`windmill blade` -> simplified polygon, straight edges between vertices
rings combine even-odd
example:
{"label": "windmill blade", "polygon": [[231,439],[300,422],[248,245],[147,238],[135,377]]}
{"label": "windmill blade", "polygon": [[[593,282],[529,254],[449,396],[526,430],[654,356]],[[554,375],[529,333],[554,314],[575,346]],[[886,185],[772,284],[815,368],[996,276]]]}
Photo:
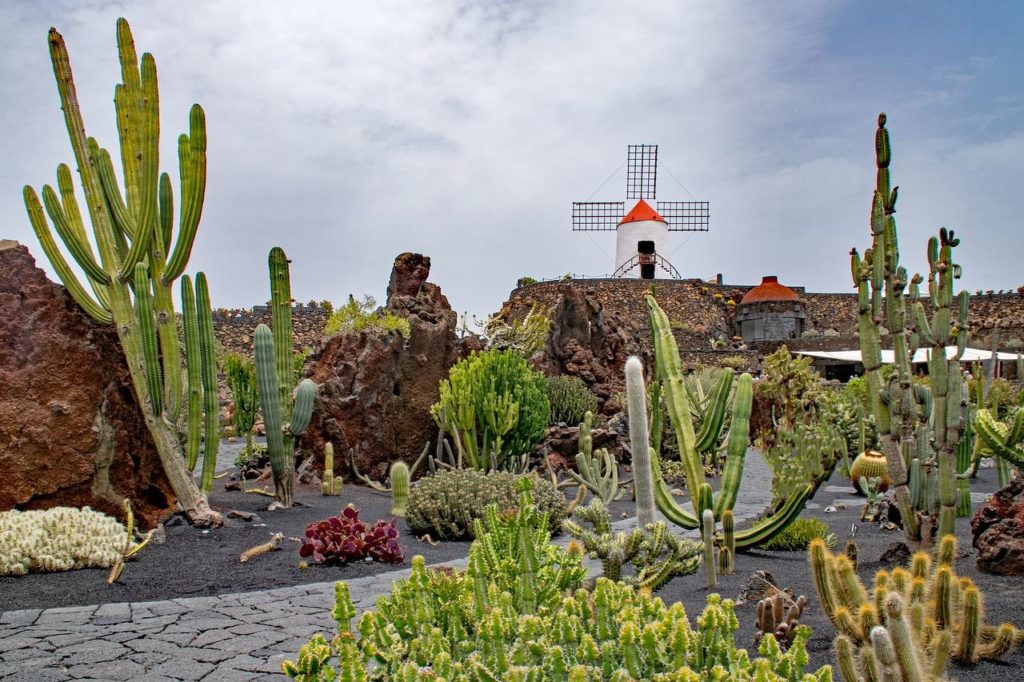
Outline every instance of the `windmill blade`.
{"label": "windmill blade", "polygon": [[573,231],[615,231],[624,214],[624,202],[573,202],[572,209],[572,219]]}
{"label": "windmill blade", "polygon": [[627,199],[654,199],[656,192],[658,145],[629,145],[627,157]]}
{"label": "windmill blade", "polygon": [[669,231],[694,232],[705,232],[709,230],[709,202],[703,201],[667,202],[658,201],[656,210],[668,223]]}

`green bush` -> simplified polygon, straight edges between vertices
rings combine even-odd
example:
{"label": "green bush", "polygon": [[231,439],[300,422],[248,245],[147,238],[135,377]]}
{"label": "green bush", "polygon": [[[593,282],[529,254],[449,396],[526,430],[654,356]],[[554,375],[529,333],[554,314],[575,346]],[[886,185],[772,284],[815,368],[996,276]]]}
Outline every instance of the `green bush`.
{"label": "green bush", "polygon": [[[501,511],[515,507],[517,502],[517,482],[524,477],[505,472],[486,473],[473,469],[441,470],[431,476],[420,479],[411,489],[407,506],[406,522],[415,535],[429,534],[433,539],[444,540],[460,539],[473,536],[473,520],[483,518],[488,505],[494,503]],[[547,513],[549,530],[558,531],[566,514],[566,501],[564,495],[547,480],[532,474],[525,477],[531,479],[534,500],[540,510]]]}
{"label": "green bush", "polygon": [[357,301],[351,294],[347,303],[343,306],[330,314],[325,326],[324,334],[331,335],[341,332],[358,332],[365,329],[369,329],[387,332],[397,331],[404,339],[408,339],[411,333],[410,325],[407,319],[396,315],[389,310],[377,310],[376,301],[370,296],[365,296],[361,301]]}
{"label": "green bush", "polygon": [[821,538],[830,549],[836,545],[836,536],[832,534],[828,524],[818,519],[810,518],[800,518],[791,523],[783,532],[758,546],[759,550],[780,551],[805,551],[809,548],[811,541]]}
{"label": "green bush", "polygon": [[297,660],[283,662],[282,670],[297,680],[392,680],[400,682],[504,680],[508,682],[584,682],[641,680],[799,682],[831,682],[831,668],[826,666],[813,673],[803,673],[811,629],[799,625],[788,651],[783,652],[772,634],[766,635],[759,648],[761,658],[752,658],[734,643],[739,626],[732,601],[711,594],[694,630],[680,602],[667,607],[663,601],[622,583],[600,578],[592,591],[579,587],[585,574],[579,553],[551,545],[543,526],[543,515],[530,510],[528,492],[524,492],[516,516],[500,515],[494,506],[487,513],[488,522],[471,548],[466,573],[427,569],[422,557],[414,558],[410,579],[395,581],[390,595],[378,599],[375,611],[364,612],[353,629],[356,612],[346,583],[337,583],[333,613],[339,632],[330,642],[320,633],[300,650]]}
{"label": "green bush", "polygon": [[439,388],[440,400],[431,407],[431,414],[438,426],[452,438],[460,465],[483,470],[524,470],[528,453],[544,437],[550,409],[544,376],[531,369],[524,358],[513,351],[494,351],[475,352],[451,368],[448,379],[441,380]]}
{"label": "green bush", "polygon": [[587,412],[597,413],[598,399],[580,378],[575,376],[556,376],[546,378],[547,392],[550,405],[550,411],[549,424],[565,423],[572,426],[581,424]]}

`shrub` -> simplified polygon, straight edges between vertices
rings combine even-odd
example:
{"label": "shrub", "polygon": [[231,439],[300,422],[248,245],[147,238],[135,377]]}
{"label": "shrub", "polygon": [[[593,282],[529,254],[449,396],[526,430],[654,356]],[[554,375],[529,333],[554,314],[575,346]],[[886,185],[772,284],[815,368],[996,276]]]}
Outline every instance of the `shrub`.
{"label": "shrub", "polygon": [[361,301],[357,301],[351,294],[346,304],[330,314],[325,326],[324,334],[331,335],[341,332],[357,332],[368,329],[386,332],[398,332],[404,339],[408,339],[411,333],[410,325],[407,319],[401,317],[386,309],[377,309],[375,298],[366,295]]}
{"label": "shrub", "polygon": [[579,425],[587,412],[597,413],[598,399],[580,378],[575,376],[556,376],[547,378],[546,383],[550,409],[549,424],[564,423],[570,425]]}
{"label": "shrub", "polygon": [[761,659],[752,659],[735,645],[735,632],[739,628],[732,601],[712,593],[694,631],[681,604],[668,605],[644,591],[601,577],[592,591],[580,587],[584,574],[579,553],[551,545],[540,514],[530,509],[527,492],[515,517],[502,516],[491,506],[486,527],[471,549],[466,573],[428,570],[422,557],[414,558],[411,578],[395,582],[390,595],[378,599],[376,611],[364,612],[356,628],[351,627],[356,611],[346,583],[337,583],[333,615],[338,624],[338,635],[329,642],[321,633],[300,649],[298,660],[283,662],[284,673],[299,680],[381,679],[419,682],[429,680],[483,680],[583,682],[601,680],[758,680],[762,682],[830,682],[831,668],[826,666],[813,673],[804,673],[810,629],[800,625],[788,650],[784,653],[771,633],[760,644]]}
{"label": "shrub", "polygon": [[808,549],[812,541],[819,538],[823,540],[828,548],[833,548],[836,543],[836,536],[830,532],[828,524],[818,519],[810,518],[800,518],[791,523],[783,532],[758,546],[759,550],[780,551],[804,551]]}
{"label": "shrub", "polygon": [[527,276],[523,276],[517,280],[517,287],[521,288],[530,285],[535,284],[539,281],[533,277]]}
{"label": "shrub", "polygon": [[544,348],[550,331],[551,321],[546,308],[534,306],[522,320],[508,320],[497,314],[489,316],[481,325],[483,334],[487,339],[487,350],[511,350],[527,359]]}
{"label": "shrub", "polygon": [[[487,473],[472,469],[458,470],[440,470],[431,476],[420,479],[411,489],[407,506],[406,523],[415,535],[430,534],[432,538],[442,540],[460,539],[472,536],[474,520],[482,518],[489,504],[496,504],[501,511],[515,507],[517,502],[516,482],[525,477],[506,472]],[[533,497],[539,510],[548,513],[548,530],[555,531],[560,529],[566,513],[566,499],[548,480],[532,475],[525,476],[532,480]]]}
{"label": "shrub", "polygon": [[458,462],[480,470],[525,468],[527,454],[543,437],[546,431],[550,407],[543,375],[531,369],[524,358],[511,351],[485,351],[474,353],[451,368],[448,379],[441,380],[439,388],[440,400],[431,407],[431,414],[439,427],[450,435],[456,446]]}
{"label": "shrub", "polygon": [[358,518],[359,511],[350,504],[342,512],[340,517],[332,517],[308,525],[305,532],[306,539],[298,552],[304,558],[312,557],[314,561],[324,564],[342,564],[367,558],[384,563],[402,563],[405,552],[398,542],[398,534],[394,520],[389,521],[379,520],[369,527]]}
{"label": "shrub", "polygon": [[0,512],[0,575],[23,575],[30,572],[54,572],[88,568],[107,568],[113,566],[123,557],[126,547],[127,530],[117,519],[89,508],[56,507],[46,510],[19,511],[15,510]]}

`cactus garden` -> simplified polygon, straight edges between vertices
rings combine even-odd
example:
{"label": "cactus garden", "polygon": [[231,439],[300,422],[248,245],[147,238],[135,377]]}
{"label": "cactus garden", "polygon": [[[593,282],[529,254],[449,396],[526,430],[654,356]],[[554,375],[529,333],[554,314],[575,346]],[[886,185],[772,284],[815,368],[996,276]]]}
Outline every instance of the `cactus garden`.
{"label": "cactus garden", "polygon": [[[231,679],[639,682],[898,682],[1017,679],[1024,670],[1024,348],[1024,297],[1011,291],[973,297],[961,283],[972,249],[992,249],[983,230],[935,225],[917,242],[896,228],[897,203],[917,188],[897,189],[899,117],[864,116],[863,147],[875,160],[855,175],[865,211],[833,250],[844,293],[816,294],[766,275],[760,286],[724,284],[723,279],[648,278],[648,251],[637,252],[642,272],[613,277],[520,278],[499,312],[480,318],[458,313],[431,277],[431,258],[408,251],[395,257],[384,302],[350,291],[337,306],[308,285],[316,254],[289,230],[235,225],[208,207],[224,174],[216,136],[231,134],[209,109],[160,93],[182,71],[161,71],[122,17],[111,32],[118,70],[107,129],[95,122],[94,78],[79,71],[74,37],[51,28],[47,39],[62,127],[55,185],[28,175],[20,198],[31,243],[0,242],[0,375],[11,379],[0,409],[0,600],[0,679]],[[228,309],[217,287],[236,271],[256,269],[261,283],[244,309]],[[216,251],[216,232],[245,229],[261,249],[255,261]]]}

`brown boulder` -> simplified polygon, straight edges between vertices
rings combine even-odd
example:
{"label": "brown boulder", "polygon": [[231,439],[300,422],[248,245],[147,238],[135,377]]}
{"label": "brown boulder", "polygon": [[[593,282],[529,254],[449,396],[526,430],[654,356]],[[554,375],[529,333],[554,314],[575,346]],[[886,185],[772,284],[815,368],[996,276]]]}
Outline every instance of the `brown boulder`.
{"label": "brown boulder", "polygon": [[1024,477],[1018,476],[1007,486],[993,494],[972,518],[973,545],[978,555],[977,562],[978,568],[984,571],[1002,575],[1024,575]]}
{"label": "brown boulder", "polygon": [[436,437],[437,430],[428,410],[438,398],[438,385],[454,364],[478,344],[475,337],[459,338],[456,333],[457,316],[438,286],[427,281],[431,259],[419,254],[403,253],[396,258],[388,289],[387,309],[409,321],[411,333],[407,341],[396,332],[384,333],[374,330],[337,334],[325,340],[320,350],[307,361],[307,376],[318,384],[317,402],[311,423],[301,439],[300,447],[315,457],[320,469],[324,442],[331,441],[335,450],[335,472],[340,475],[348,471],[348,453],[352,451],[360,472],[377,479],[383,478],[389,463],[399,458],[411,463],[418,455],[426,442]]}
{"label": "brown boulder", "polygon": [[63,287],[48,280],[25,247],[9,240],[0,243],[0,396],[0,509],[39,509],[57,506],[87,506],[119,516],[123,498],[129,497],[142,524],[151,527],[173,511],[174,496],[136,402],[123,353],[113,327],[95,322],[82,311]]}

